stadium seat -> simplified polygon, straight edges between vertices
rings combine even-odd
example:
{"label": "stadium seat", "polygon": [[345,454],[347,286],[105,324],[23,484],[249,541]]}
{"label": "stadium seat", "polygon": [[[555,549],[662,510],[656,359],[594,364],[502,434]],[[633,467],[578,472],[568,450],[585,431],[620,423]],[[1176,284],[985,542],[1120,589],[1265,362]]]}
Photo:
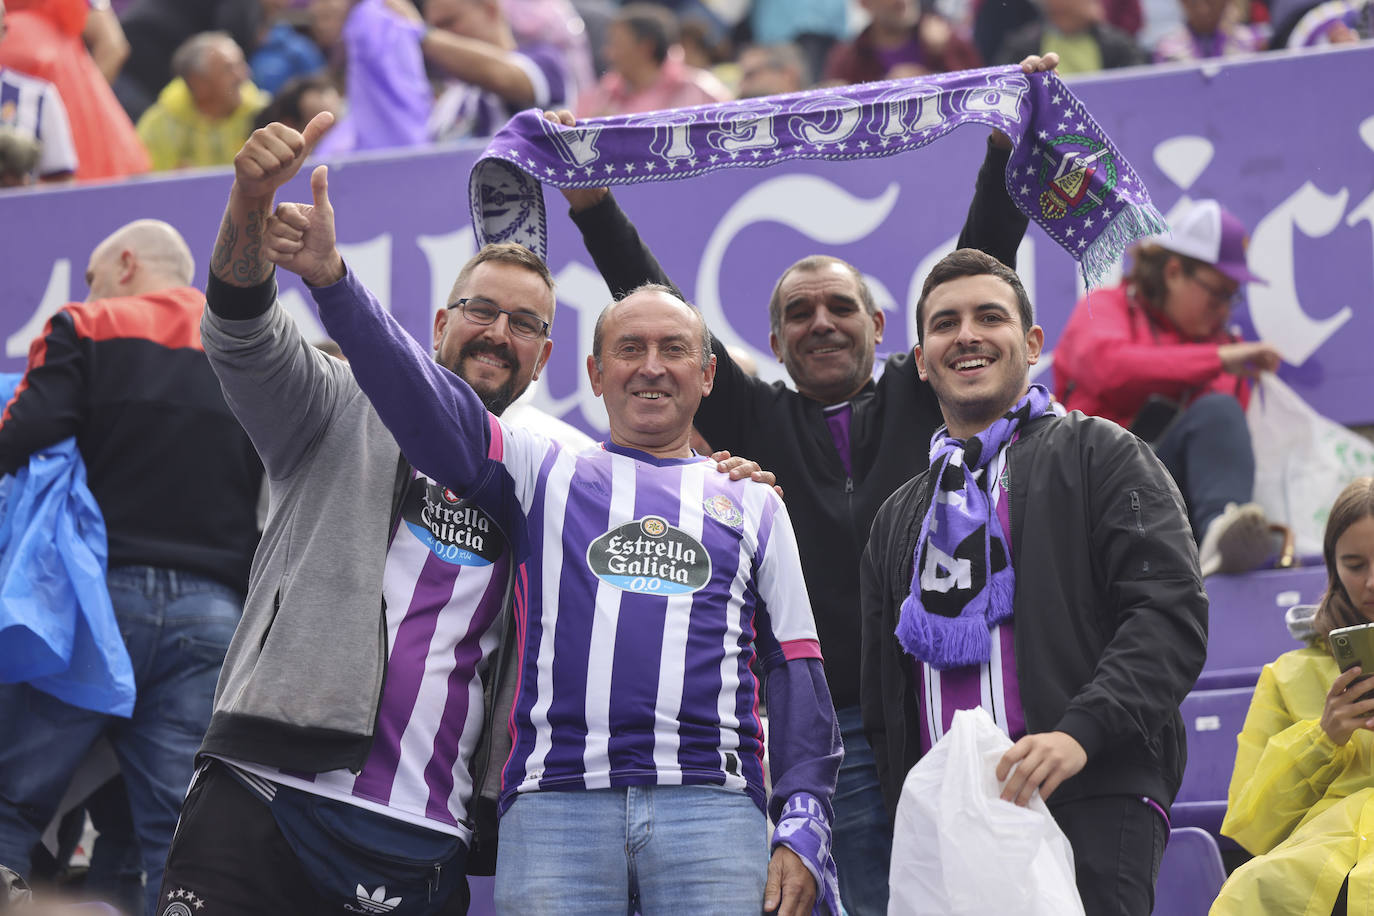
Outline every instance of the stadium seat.
{"label": "stadium seat", "polygon": [[1200,828],[1175,826],[1172,831],[1161,862],[1153,911],[1154,916],[1205,916],[1225,880],[1225,873],[1218,846],[1210,834]]}

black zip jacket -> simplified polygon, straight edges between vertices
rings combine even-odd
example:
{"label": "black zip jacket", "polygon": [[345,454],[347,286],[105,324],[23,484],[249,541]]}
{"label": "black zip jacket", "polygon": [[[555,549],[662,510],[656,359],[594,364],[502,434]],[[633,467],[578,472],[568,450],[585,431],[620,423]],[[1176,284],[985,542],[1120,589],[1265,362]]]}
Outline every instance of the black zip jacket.
{"label": "black zip jacket", "polygon": [[[1182,499],[1172,479],[1145,443],[1113,423],[1074,412],[1063,418],[1045,417],[1030,423],[1008,450],[1007,465],[1012,564],[1016,574],[1013,622],[1017,680],[1028,732],[1064,731],[1078,741],[1087,753],[1086,768],[1056,789],[1049,805],[1097,796],[1127,794],[1149,797],[1167,810],[1177,793],[1186,760],[1186,738],[1178,705],[1193,686],[1206,658],[1207,606],[1196,549]],[[931,476],[925,472],[893,494],[876,517],[862,567],[863,653],[862,710],[865,733],[873,747],[888,813],[894,814],[904,777],[920,756],[913,662],[894,637],[901,603],[910,592],[916,543],[931,494]]]}
{"label": "black zip jacket", "polygon": [[140,295],[69,304],[55,314],[31,347],[25,376],[0,419],[0,473],[10,474],[27,464],[32,453],[74,435],[86,469],[89,487],[102,513],[108,532],[108,566],[143,565],[187,571],[210,577],[244,593],[258,536],[256,512],[263,471],[258,455],[227,404],[201,344],[200,325],[205,295],[190,287],[176,287]]}
{"label": "black zip jacket", "polygon": [[[749,457],[776,474],[787,495],[788,511],[796,534],[831,694],[837,709],[858,705],[860,648],[858,619],[859,563],[874,515],[888,495],[927,466],[930,437],[944,421],[932,390],[920,380],[910,352],[889,356],[881,377],[853,396],[850,439],[852,476],[847,476],[822,412],[823,405],[783,385],[752,378],[737,367],[719,340],[712,340],[717,366],[713,393],[702,401],[694,425],[713,447]],[[597,267],[616,298],[646,282],[673,285],[610,194],[605,201],[572,216]],[[979,248],[1014,268],[1016,251],[1028,222],[1006,194],[1004,181],[1009,152],[989,146],[958,245]]]}

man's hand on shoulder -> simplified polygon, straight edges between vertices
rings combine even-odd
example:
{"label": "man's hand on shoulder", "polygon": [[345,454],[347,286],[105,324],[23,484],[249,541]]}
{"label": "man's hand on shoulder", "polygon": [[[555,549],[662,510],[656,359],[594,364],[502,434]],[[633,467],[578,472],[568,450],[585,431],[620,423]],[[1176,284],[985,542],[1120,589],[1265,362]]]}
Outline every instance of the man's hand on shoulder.
{"label": "man's hand on shoulder", "polygon": [[781,499],[784,495],[783,488],[776,483],[776,476],[773,472],[763,469],[756,461],[740,456],[733,456],[729,451],[719,450],[711,454],[711,459],[717,462],[716,470],[721,473],[725,473],[733,480],[749,479],[772,487]]}
{"label": "man's hand on shoulder", "polygon": [[815,903],[817,891],[815,878],[798,855],[784,845],[778,845],[772,854],[768,868],[763,910],[769,913],[776,913],[780,916],[809,916]]}
{"label": "man's hand on shoulder", "polygon": [[328,112],[321,112],[315,116],[302,133],[276,121],[254,131],[234,158],[235,182],[234,187],[237,192],[251,199],[270,199],[277,189],[294,177],[309,156],[317,142],[333,124],[334,116]]}
{"label": "man's hand on shoulder", "polygon": [[[574,212],[580,212],[590,208],[601,202],[610,192],[606,186],[596,188],[561,188],[560,190]],[[554,124],[569,128],[575,126],[575,117],[571,111],[566,109],[554,110],[546,110],[543,114],[544,119]]]}
{"label": "man's hand on shoulder", "polygon": [[1047,800],[1064,781],[1081,771],[1087,762],[1086,752],[1076,740],[1065,732],[1054,731],[1027,735],[1018,740],[1003,756],[997,765],[996,776],[999,782],[1005,782],[1000,798],[1024,807],[1028,804],[1035,790],[1039,788],[1042,799]]}

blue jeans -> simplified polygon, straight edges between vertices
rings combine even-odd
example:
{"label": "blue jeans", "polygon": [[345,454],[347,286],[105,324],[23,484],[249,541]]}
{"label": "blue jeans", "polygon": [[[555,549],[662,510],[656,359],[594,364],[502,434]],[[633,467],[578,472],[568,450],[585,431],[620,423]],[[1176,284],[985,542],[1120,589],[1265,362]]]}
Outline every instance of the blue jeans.
{"label": "blue jeans", "polygon": [[1185,409],[1155,445],[1156,454],[1174,479],[1184,497],[1195,537],[1200,542],[1210,522],[1222,513],[1228,503],[1244,504],[1251,501],[1254,487],[1255,459],[1244,411],[1237,398],[1216,392],[1203,395]]}
{"label": "blue jeans", "polygon": [[32,848],[53,816],[76,767],[99,735],[107,735],[120,762],[143,862],[148,913],[153,914],[164,863],[181,804],[194,770],[194,758],[209,720],[219,670],[242,609],[242,597],[231,588],[202,576],[173,570],[129,566],[109,570],[107,580],[117,622],[132,662],[138,694],[132,718],[125,719],[71,706],[25,684],[0,685],[0,862],[27,876]]}
{"label": "blue jeans", "polygon": [[712,786],[660,786],[652,785],[578,791],[549,791],[521,794],[501,818],[495,887],[496,913],[560,916],[567,914],[629,914],[636,900],[641,913],[702,916],[761,912],[769,856],[766,817],[745,793]]}
{"label": "blue jeans", "polygon": [[879,783],[873,751],[863,735],[859,706],[850,706],[836,710],[845,752],[839,773],[834,801],[833,853],[838,873],[841,902],[849,916],[883,916],[887,913],[889,864],[891,849],[891,829]]}

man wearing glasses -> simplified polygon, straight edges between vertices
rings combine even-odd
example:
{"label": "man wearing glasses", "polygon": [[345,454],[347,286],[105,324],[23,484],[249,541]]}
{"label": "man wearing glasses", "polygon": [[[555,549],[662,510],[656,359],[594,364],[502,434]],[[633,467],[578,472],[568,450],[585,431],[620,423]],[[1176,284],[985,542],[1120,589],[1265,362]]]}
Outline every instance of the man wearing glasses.
{"label": "man wearing glasses", "polygon": [[1195,202],[1173,220],[1173,232],[1136,246],[1131,273],[1121,286],[1094,292],[1078,304],[1054,351],[1055,392],[1067,409],[1110,418],[1150,442],[1185,496],[1194,533],[1199,542],[1203,574],[1244,572],[1259,566],[1273,555],[1276,545],[1261,507],[1252,502],[1255,459],[1245,417],[1252,379],[1261,372],[1277,370],[1281,357],[1269,343],[1240,341],[1226,324],[1245,284],[1266,282],[1248,270],[1246,228],[1214,199]]}
{"label": "man wearing glasses", "polygon": [[[235,180],[212,260],[201,338],[231,407],[258,449],[271,482],[270,510],[240,623],[226,658],[196,776],[182,809],[159,900],[160,914],[348,913],[433,914],[466,910],[468,871],[491,873],[495,801],[507,735],[497,687],[514,656],[501,650],[510,628],[512,584],[522,569],[512,551],[515,528],[496,503],[456,493],[414,470],[356,383],[351,367],[308,346],[276,300],[275,270],[260,248],[276,190],[294,175],[333,118],[318,116],[302,134],[276,123],[254,133],[235,159]],[[462,268],[447,306],[434,317],[434,361],[467,379],[489,411],[498,415],[539,375],[552,350],[548,332],[555,305],[552,279],[543,261],[517,245],[486,246]],[[333,215],[320,185],[316,206],[293,211],[302,226],[329,223],[328,250],[333,250]],[[306,282],[321,286],[335,279],[304,272]]]}

